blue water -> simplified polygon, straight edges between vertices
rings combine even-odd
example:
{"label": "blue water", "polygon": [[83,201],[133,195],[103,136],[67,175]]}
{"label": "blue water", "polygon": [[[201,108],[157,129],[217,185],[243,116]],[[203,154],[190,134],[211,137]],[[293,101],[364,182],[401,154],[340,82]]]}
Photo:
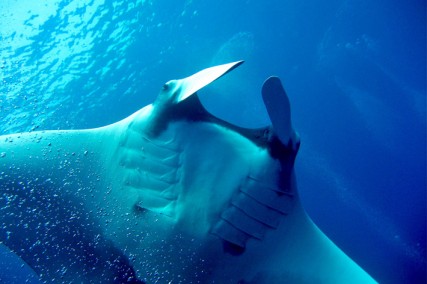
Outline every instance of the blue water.
{"label": "blue water", "polygon": [[301,136],[302,143],[296,164],[297,177],[303,204],[317,225],[349,255],[381,283],[426,283],[426,1],[366,0],[352,1],[248,0],[101,1],[61,1],[1,0],[0,5],[0,134],[35,130],[89,128],[108,124],[123,118],[154,100],[164,82],[174,78],[182,78],[211,65],[243,59],[247,62],[237,70],[200,93],[203,104],[214,114],[235,124],[250,127],[265,125],[269,122],[260,97],[261,83],[270,75],[280,76],[291,100],[294,125]]}

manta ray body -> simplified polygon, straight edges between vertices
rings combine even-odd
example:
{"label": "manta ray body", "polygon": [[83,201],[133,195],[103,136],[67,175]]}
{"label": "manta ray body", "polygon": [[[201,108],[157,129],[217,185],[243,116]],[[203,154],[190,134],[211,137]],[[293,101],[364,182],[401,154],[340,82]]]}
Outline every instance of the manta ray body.
{"label": "manta ray body", "polygon": [[373,279],[338,248],[315,226],[306,214],[299,200],[294,171],[294,162],[299,146],[299,137],[292,127],[289,100],[278,77],[270,77],[263,85],[262,94],[272,125],[261,129],[240,128],[213,116],[204,109],[197,96],[197,91],[240,65],[242,60],[206,69],[184,79],[170,81],[164,85],[156,101],[123,120],[101,128],[82,130],[46,131],[0,136],[0,241],[25,261],[44,282],[137,283],[376,283]]}

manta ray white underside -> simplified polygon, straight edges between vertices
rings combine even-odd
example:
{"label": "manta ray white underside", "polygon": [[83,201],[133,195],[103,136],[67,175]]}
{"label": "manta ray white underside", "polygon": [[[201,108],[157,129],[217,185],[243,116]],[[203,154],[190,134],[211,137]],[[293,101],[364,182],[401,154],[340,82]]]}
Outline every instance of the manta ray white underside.
{"label": "manta ray white underside", "polygon": [[275,76],[267,79],[261,91],[273,126],[260,129],[246,129],[237,127],[208,114],[199,101],[196,92],[242,63],[240,61],[209,68],[184,79],[171,81],[165,84],[156,101],[125,119],[114,124],[96,129],[64,131],[46,131],[0,136],[0,241],[26,261],[44,282],[138,283],[370,283],[375,281],[330,241],[308,218],[299,201],[293,168],[294,162],[299,146],[299,139],[292,127],[289,101],[279,79]]}

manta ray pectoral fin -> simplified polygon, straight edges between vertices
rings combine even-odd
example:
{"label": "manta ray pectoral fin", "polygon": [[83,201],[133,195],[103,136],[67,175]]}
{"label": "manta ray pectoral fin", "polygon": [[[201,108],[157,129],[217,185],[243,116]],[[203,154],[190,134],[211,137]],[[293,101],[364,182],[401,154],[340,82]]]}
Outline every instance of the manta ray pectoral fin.
{"label": "manta ray pectoral fin", "polygon": [[291,120],[290,103],[287,95],[285,91],[279,78],[272,76],[267,79],[264,83],[262,87],[262,94],[263,100],[269,115],[273,128],[274,132],[278,137],[281,142],[285,145],[291,144],[294,151],[299,143],[299,138],[297,133],[293,129]]}
{"label": "manta ray pectoral fin", "polygon": [[245,61],[238,61],[230,63],[207,68],[192,75],[186,78],[180,80],[180,92],[179,92],[175,102],[178,103],[184,100],[195,93],[199,90],[221,77],[227,73],[241,65]]}

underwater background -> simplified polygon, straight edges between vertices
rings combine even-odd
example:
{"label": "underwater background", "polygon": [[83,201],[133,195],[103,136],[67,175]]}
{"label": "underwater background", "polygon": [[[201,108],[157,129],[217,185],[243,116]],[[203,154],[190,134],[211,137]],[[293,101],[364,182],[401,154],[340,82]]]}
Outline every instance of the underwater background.
{"label": "underwater background", "polygon": [[[302,202],[312,219],[338,246],[381,283],[426,283],[426,4],[424,0],[401,1],[395,0],[332,0],[328,1],[274,0],[193,0],[121,1],[86,0],[60,1],[0,0],[0,134],[48,129],[73,129],[98,127],[118,121],[153,101],[165,81],[185,77],[208,66],[244,59],[246,64],[199,92],[202,102],[211,113],[232,123],[247,127],[259,127],[270,123],[260,93],[263,81],[272,74],[280,77],[291,101],[294,126],[301,136],[301,146],[296,162],[296,173]],[[31,283],[38,283],[30,269],[0,244],[0,282],[19,282],[29,278]]]}

